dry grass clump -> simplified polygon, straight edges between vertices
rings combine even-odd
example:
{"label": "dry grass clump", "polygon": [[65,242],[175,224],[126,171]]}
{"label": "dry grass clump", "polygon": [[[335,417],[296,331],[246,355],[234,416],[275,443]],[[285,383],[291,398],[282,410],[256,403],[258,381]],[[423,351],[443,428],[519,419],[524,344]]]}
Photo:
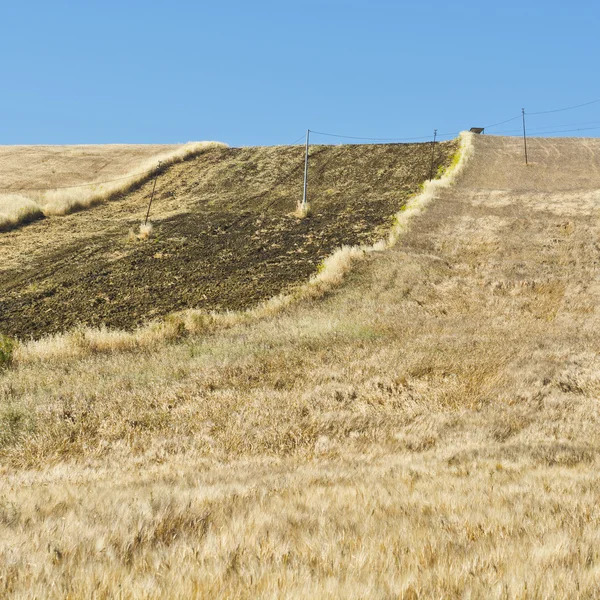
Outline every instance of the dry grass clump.
{"label": "dry grass clump", "polygon": [[305,218],[311,214],[312,210],[310,205],[308,202],[307,204],[299,203],[294,211],[293,216],[299,219]]}
{"label": "dry grass clump", "polygon": [[22,195],[15,194],[0,195],[0,231],[5,231],[13,228],[17,226],[44,217],[43,212],[40,206],[33,200]]}
{"label": "dry grass clump", "polygon": [[133,332],[111,330],[104,327],[94,328],[86,328],[80,327],[68,333],[44,337],[33,342],[16,344],[13,353],[13,361],[20,362],[58,360],[67,360],[100,353],[119,352],[155,348],[161,344],[181,337],[184,332],[184,321],[176,316],[158,322],[149,324]]}
{"label": "dry grass clump", "polygon": [[152,234],[153,228],[153,226],[151,222],[144,222],[146,223],[141,223],[139,229],[138,239],[143,240],[150,238]]}

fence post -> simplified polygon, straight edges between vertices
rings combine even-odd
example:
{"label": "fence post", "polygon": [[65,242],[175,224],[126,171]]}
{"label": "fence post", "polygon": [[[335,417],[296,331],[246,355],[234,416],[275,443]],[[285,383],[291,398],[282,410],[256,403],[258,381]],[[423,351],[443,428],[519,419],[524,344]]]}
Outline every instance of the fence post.
{"label": "fence post", "polygon": [[435,157],[435,146],[437,133],[437,129],[434,129],[434,134],[432,146],[432,154],[431,159],[430,174],[429,179],[432,180],[433,178],[434,161]]}
{"label": "fence post", "polygon": [[527,143],[526,133],[525,118],[525,110],[526,109],[522,108],[523,131],[524,144],[525,158],[525,164],[528,165]]}
{"label": "fence post", "polygon": [[162,161],[159,161],[156,173],[154,179],[153,187],[149,204],[147,211],[146,217],[144,223],[144,225],[146,225],[149,217],[150,210],[154,195],[158,176],[159,174]]}
{"label": "fence post", "polygon": [[308,165],[309,141],[310,130],[308,128],[306,135],[305,163],[304,176],[303,196],[302,205],[302,209],[305,210],[307,205],[307,201]]}

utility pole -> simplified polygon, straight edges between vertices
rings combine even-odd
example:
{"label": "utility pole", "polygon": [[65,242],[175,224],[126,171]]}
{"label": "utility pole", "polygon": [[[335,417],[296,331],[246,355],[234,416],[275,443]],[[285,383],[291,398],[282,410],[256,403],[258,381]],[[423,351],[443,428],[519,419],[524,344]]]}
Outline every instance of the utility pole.
{"label": "utility pole", "polygon": [[434,134],[432,146],[432,154],[431,159],[430,174],[429,179],[432,180],[433,178],[434,161],[435,157],[435,146],[437,133],[437,129],[434,129]]}
{"label": "utility pole", "polygon": [[306,141],[305,160],[304,179],[303,196],[302,205],[302,209],[305,210],[307,206],[307,194],[308,172],[308,163],[309,143],[309,139],[310,131],[308,128],[306,135]]}
{"label": "utility pole", "polygon": [[526,109],[522,108],[523,131],[524,144],[525,158],[525,164],[528,165],[527,143],[526,133],[525,118],[525,110]]}
{"label": "utility pole", "polygon": [[158,164],[157,170],[155,174],[153,187],[149,204],[145,220],[144,225],[146,225],[149,217],[150,210],[154,195],[158,176],[159,174],[162,161],[159,161]]}

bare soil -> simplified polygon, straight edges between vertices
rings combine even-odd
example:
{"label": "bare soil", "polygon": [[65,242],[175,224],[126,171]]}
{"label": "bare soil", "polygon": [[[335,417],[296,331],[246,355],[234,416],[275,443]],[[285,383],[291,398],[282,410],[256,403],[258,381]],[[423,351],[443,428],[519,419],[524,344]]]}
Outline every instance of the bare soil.
{"label": "bare soil", "polygon": [[[371,243],[384,236],[393,216],[430,174],[431,144],[316,146],[311,149],[309,199],[313,213],[301,220],[292,214],[302,192],[303,147],[216,149],[172,167],[160,176],[151,215],[154,228],[152,237],[145,241],[132,240],[129,231],[138,229],[146,209],[152,181],[105,205],[65,217],[46,219],[15,232],[0,234],[0,251],[6,259],[0,267],[0,332],[17,338],[34,338],[67,330],[79,324],[130,329],[146,321],[185,308],[216,310],[248,308],[309,278],[324,258],[341,245]],[[434,169],[448,164],[458,144],[447,141],[436,146]]]}

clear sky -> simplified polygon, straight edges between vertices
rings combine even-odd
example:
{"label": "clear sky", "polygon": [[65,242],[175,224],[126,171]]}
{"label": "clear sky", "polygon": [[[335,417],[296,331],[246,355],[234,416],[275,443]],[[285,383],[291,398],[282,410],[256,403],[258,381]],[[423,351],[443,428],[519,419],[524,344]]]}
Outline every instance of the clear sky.
{"label": "clear sky", "polygon": [[[215,139],[234,145],[292,144],[307,129],[363,137],[398,138],[428,136],[436,127],[442,134],[495,123],[520,115],[521,107],[531,112],[551,110],[599,99],[600,3],[590,1],[506,0],[491,3],[486,0],[409,2],[399,0],[159,1],[111,0],[80,2],[22,0],[2,3],[0,30],[0,144],[157,143]],[[600,102],[579,109],[528,117],[530,132],[581,128],[569,135],[600,135]],[[519,129],[519,119],[489,132]],[[339,142],[344,140],[314,135],[314,142]]]}

